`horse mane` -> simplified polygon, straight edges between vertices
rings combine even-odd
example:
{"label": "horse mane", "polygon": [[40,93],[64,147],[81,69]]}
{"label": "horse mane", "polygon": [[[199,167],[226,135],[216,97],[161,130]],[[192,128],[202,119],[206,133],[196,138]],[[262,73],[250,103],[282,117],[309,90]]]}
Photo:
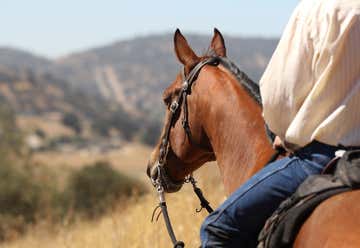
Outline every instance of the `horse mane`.
{"label": "horse mane", "polygon": [[220,63],[227,69],[236,77],[238,81],[245,89],[254,100],[261,106],[262,106],[262,101],[258,84],[257,84],[251,79],[242,71],[237,67],[235,63],[228,59],[229,58],[220,57]]}
{"label": "horse mane", "polygon": [[227,58],[225,57],[218,57],[212,49],[208,49],[208,50],[204,56],[217,57],[222,65],[227,69],[236,77],[238,81],[244,88],[255,101],[261,106],[262,106],[262,100],[261,98],[259,86],[242,71],[238,68],[236,64]]}
{"label": "horse mane", "polygon": [[[234,62],[225,57],[218,57],[212,49],[208,49],[205,56],[210,56],[218,58],[221,64],[227,69],[235,76],[238,81],[255,101],[262,107],[262,101],[259,86],[251,79],[247,76],[247,74],[240,70]],[[272,144],[274,141],[276,135],[270,130],[267,124],[265,124],[265,130],[270,143]]]}

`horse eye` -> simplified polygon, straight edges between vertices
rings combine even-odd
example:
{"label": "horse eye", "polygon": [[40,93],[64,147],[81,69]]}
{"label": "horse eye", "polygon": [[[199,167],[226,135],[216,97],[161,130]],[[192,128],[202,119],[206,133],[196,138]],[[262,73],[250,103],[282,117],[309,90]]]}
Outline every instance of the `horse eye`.
{"label": "horse eye", "polygon": [[181,90],[181,88],[176,88],[172,91],[166,91],[163,95],[163,101],[166,106],[170,106],[171,103],[173,99],[177,97],[179,94]]}

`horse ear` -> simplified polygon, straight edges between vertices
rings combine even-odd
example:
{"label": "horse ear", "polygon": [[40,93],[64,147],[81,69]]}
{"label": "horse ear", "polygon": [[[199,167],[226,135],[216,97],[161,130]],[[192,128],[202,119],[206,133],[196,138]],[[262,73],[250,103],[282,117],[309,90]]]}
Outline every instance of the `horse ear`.
{"label": "horse ear", "polygon": [[192,66],[197,63],[199,59],[192,49],[190,47],[187,42],[185,38],[181,33],[179,29],[177,29],[174,35],[174,42],[175,52],[179,61],[185,66]]}
{"label": "horse ear", "polygon": [[220,32],[217,28],[214,28],[214,35],[211,42],[210,48],[214,51],[217,56],[222,57],[226,57],[226,49],[224,39],[221,33]]}

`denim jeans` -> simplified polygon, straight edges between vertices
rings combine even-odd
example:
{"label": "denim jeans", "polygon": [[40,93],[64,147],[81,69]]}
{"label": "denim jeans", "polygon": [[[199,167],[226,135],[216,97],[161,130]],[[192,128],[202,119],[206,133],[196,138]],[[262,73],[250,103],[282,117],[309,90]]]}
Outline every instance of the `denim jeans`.
{"label": "denim jeans", "polygon": [[318,142],[314,142],[290,156],[274,162],[268,165],[252,177],[232,194],[223,204],[206,218],[202,225],[200,233],[203,248],[214,247],[224,247],[228,248],[235,247],[256,247],[258,235],[262,228],[266,220],[277,208],[281,202],[293,194],[297,188],[309,175],[316,174],[320,174],[325,166],[335,155],[336,147],[330,146]]}

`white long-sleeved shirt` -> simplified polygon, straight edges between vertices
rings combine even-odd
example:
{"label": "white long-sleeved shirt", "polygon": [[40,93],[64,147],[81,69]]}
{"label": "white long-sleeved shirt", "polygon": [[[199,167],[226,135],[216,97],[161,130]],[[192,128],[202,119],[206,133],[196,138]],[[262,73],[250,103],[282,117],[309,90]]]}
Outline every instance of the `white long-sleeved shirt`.
{"label": "white long-sleeved shirt", "polygon": [[285,29],[282,37],[260,81],[260,87],[263,103],[263,114],[266,122],[272,131],[280,137],[291,148],[302,147],[314,140],[331,145],[360,146],[360,0],[304,0],[299,3]]}

